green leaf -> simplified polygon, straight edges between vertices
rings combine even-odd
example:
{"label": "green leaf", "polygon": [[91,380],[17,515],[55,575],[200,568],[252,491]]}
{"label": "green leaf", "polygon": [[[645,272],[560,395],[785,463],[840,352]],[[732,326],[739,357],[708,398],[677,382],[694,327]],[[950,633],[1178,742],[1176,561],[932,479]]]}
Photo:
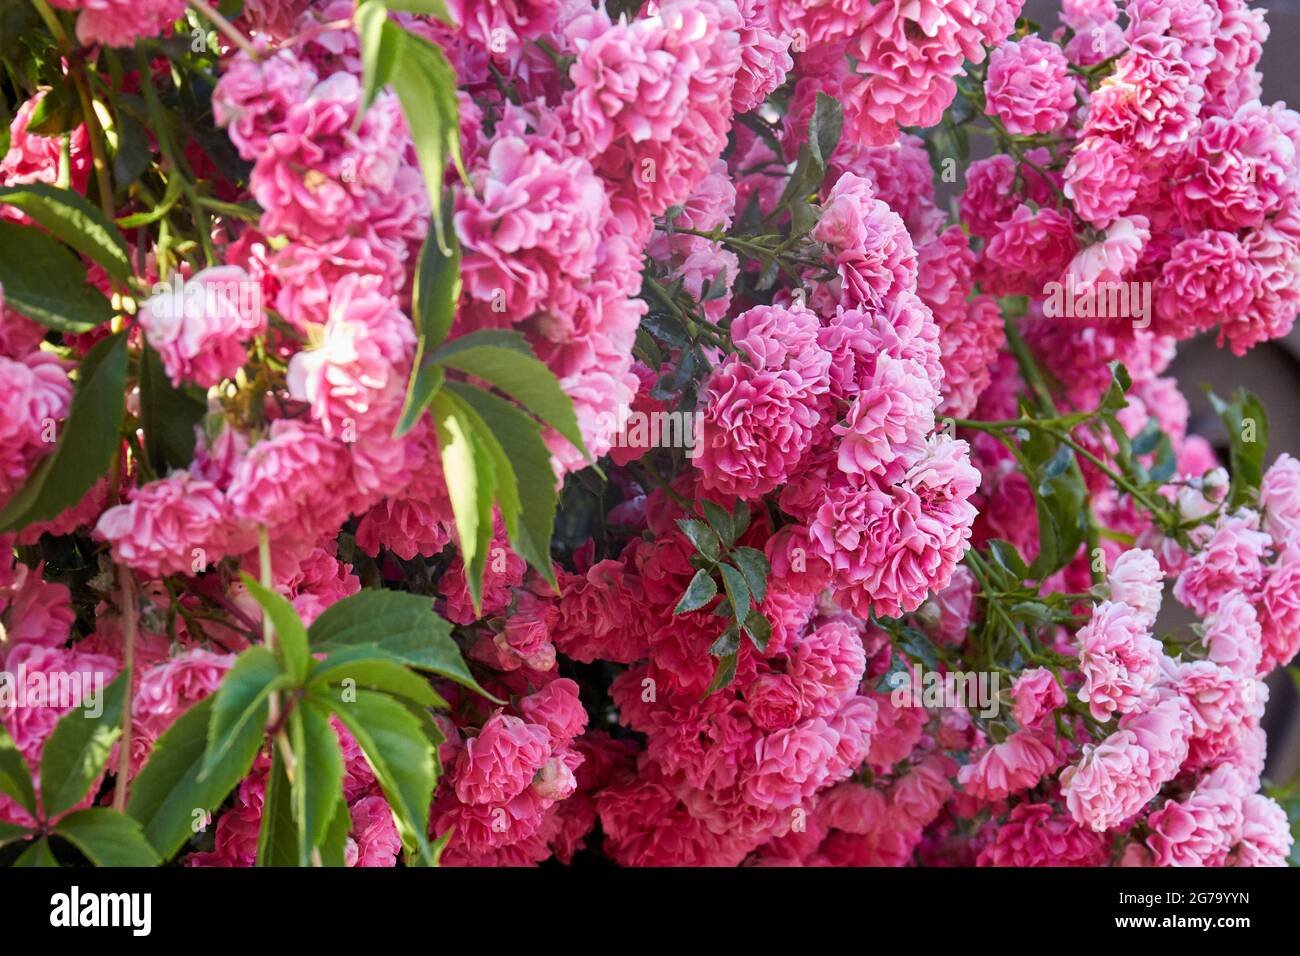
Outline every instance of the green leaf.
{"label": "green leaf", "polygon": [[352,827],[352,821],[347,803],[342,792],[340,791],[329,825],[319,848],[323,866],[340,868],[346,865],[345,857],[347,841]]}
{"label": "green leaf", "polygon": [[475,423],[461,403],[443,391],[438,393],[430,405],[440,450],[441,462],[456,526],[459,546],[464,564],[466,581],[476,612],[480,611],[482,581],[493,533],[492,510],[497,487],[497,479],[490,452],[476,432]]}
{"label": "green leaf", "polygon": [[227,756],[205,780],[199,780],[214,699],[210,696],[190,707],[156,742],[148,762],[133,781],[127,813],[143,825],[146,838],[164,860],[173,856],[192,834],[195,810],[209,811],[218,805],[249,771],[264,739],[263,726],[248,723]]}
{"label": "green leaf", "polygon": [[731,602],[736,620],[741,623],[746,620],[750,607],[750,592],[744,576],[741,571],[729,564],[721,564],[719,568],[722,574],[723,581],[728,597]]}
{"label": "green leaf", "polygon": [[282,754],[278,748],[274,748],[272,756],[272,766],[266,782],[256,860],[256,867],[298,867],[301,857],[297,828],[293,814],[293,794],[286,772]]}
{"label": "green leaf", "polygon": [[717,587],[710,573],[704,569],[700,569],[695,574],[674,610],[674,614],[681,614],[699,610],[708,604],[717,594]]}
{"label": "green leaf", "polygon": [[329,606],[313,623],[309,631],[312,650],[332,653],[344,650],[363,650],[374,656],[381,656],[448,678],[498,703],[505,703],[484,692],[472,675],[451,635],[451,624],[433,612],[431,600],[427,597],[398,591],[367,589]]}
{"label": "green leaf", "polygon": [[387,5],[390,9],[432,16],[449,25],[456,25],[443,0],[387,0]]}
{"label": "green leaf", "polygon": [[760,652],[765,651],[771,636],[771,625],[767,618],[756,608],[751,610],[745,620],[743,629]]}
{"label": "green leaf", "polygon": [[[457,168],[462,179],[466,179],[460,152],[459,111],[456,74],[440,47],[403,30],[390,20],[383,27],[386,34],[395,33],[396,54],[388,78],[399,99],[415,148],[428,193],[437,241],[445,254],[452,255],[447,233],[443,225],[443,186],[445,171],[449,161]],[[389,40],[385,38],[380,50],[381,58],[388,48]]]}
{"label": "green leaf", "polygon": [[409,380],[403,408],[394,432],[394,438],[400,438],[410,432],[418,423],[445,382],[445,371],[439,366],[425,364],[421,366],[419,346],[417,346],[416,362]]}
{"label": "green leaf", "polygon": [[244,571],[240,576],[249,593],[269,616],[275,631],[275,656],[281,663],[293,685],[300,685],[305,678],[311,664],[306,627],[291,603],[281,595],[264,587]]}
{"label": "green leaf", "polygon": [[59,242],[34,227],[0,220],[0,285],[4,286],[6,305],[48,328],[70,333],[83,333],[110,321],[116,313],[109,300],[87,282],[86,269],[78,258]]}
{"label": "green leaf", "polygon": [[726,547],[730,547],[734,542],[736,538],[733,528],[731,515],[723,507],[712,501],[706,499],[701,501],[701,506],[709,525],[716,533]]}
{"label": "green leaf", "polygon": [[71,808],[83,799],[92,783],[102,772],[121,730],[121,718],[126,696],[127,673],[123,672],[103,690],[99,717],[89,716],[84,705],[71,710],[61,718],[42,748],[40,768],[42,808],[46,819],[53,819]]}
{"label": "green leaf", "polygon": [[25,827],[16,824],[0,821],[0,848],[1,848],[17,840],[26,839],[33,837],[34,833]]}
{"label": "green leaf", "polygon": [[1208,398],[1223,424],[1229,441],[1229,468],[1231,475],[1229,505],[1236,507],[1249,503],[1255,496],[1263,477],[1263,464],[1266,457],[1269,431],[1268,416],[1262,404],[1254,394],[1244,389],[1238,389],[1231,402],[1226,402],[1207,388]]}
{"label": "green leaf", "polygon": [[1008,590],[1021,584],[1029,578],[1029,569],[1015,546],[1004,540],[991,538],[988,542],[988,549],[995,565],[1007,573]]}
{"label": "green leaf", "polygon": [[534,357],[508,348],[488,346],[475,346],[452,349],[449,344],[431,358],[442,364],[482,379],[517,401],[570,442],[592,463],[592,458],[583,441],[572,403],[549,368]]}
{"label": "green leaf", "polygon": [[445,253],[430,237],[426,237],[417,260],[415,287],[413,292],[412,309],[419,335],[427,353],[442,345],[452,326],[462,285],[460,272],[461,250],[451,225],[451,204],[446,204],[444,212],[443,228],[450,251]]}
{"label": "green leaf", "polygon": [[543,576],[553,588],[558,588],[550,552],[558,496],[550,452],[543,441],[538,424],[517,407],[493,394],[467,384],[452,382],[446,387],[473,410],[498,443],[515,479],[519,511],[517,530],[510,538],[515,551]]}
{"label": "green leaf", "polygon": [[289,736],[296,760],[295,776],[292,786],[293,810],[297,828],[300,866],[310,866],[312,850],[321,846],[325,839],[342,791],[344,765],[337,735],[330,723],[329,713],[310,700],[304,699],[289,715]]}
{"label": "green leaf", "polygon": [[842,106],[836,99],[820,91],[816,96],[814,112],[809,124],[808,133],[808,146],[813,156],[821,166],[823,171],[828,166],[838,144],[842,131],[844,119]]}
{"label": "green leaf", "polygon": [[99,210],[74,191],[42,183],[0,187],[0,202],[18,208],[48,230],[51,235],[101,265],[115,282],[125,286],[133,276],[128,248],[118,228]]}
{"label": "green leaf", "polygon": [[21,854],[12,865],[17,868],[57,868],[59,865],[52,852],[47,839],[43,837],[31,844],[28,849]]}
{"label": "green leaf", "polygon": [[718,536],[708,524],[701,520],[688,518],[686,519],[677,519],[677,525],[691,542],[699,554],[710,562],[716,562],[721,558],[722,546]]}
{"label": "green leaf", "polygon": [[385,695],[361,689],[352,703],[331,702],[331,709],[358,742],[394,813],[403,844],[409,850],[428,858],[429,850],[427,836],[429,809],[433,790],[437,780],[435,750],[425,736],[420,722],[399,703]]}
{"label": "green leaf", "polygon": [[766,597],[768,577],[770,573],[770,565],[763,552],[749,547],[739,547],[732,551],[731,558],[740,570],[756,604],[762,604]]}
{"label": "green leaf", "polygon": [[124,409],[127,362],[127,341],[125,333],[119,333],[97,343],[81,362],[71,406],[54,451],[39,464],[22,488],[0,512],[0,532],[19,530],[35,522],[49,520],[81,501],[94,484],[108,471],[118,451]]}
{"label": "green leaf", "polygon": [[58,822],[54,832],[70,841],[96,866],[117,867],[152,867],[160,864],[159,856],[145,838],[139,823],[132,818],[108,808],[93,807],[68,814]]}
{"label": "green leaf", "polygon": [[236,745],[255,730],[261,735],[267,722],[270,694],[287,684],[287,679],[274,655],[264,646],[254,646],[241,653],[223,679],[213,698],[212,712],[207,734],[207,746],[199,776],[200,781],[206,780],[220,765]]}
{"label": "green leaf", "polygon": [[29,770],[25,760],[6,728],[0,722],[0,791],[11,797],[27,810],[34,820],[38,817],[36,798]]}
{"label": "green leaf", "polygon": [[734,651],[721,658],[716,666],[714,676],[704,696],[706,697],[730,684],[734,678],[736,673],[738,660],[738,653]]}
{"label": "green leaf", "polygon": [[191,463],[196,441],[195,427],[205,416],[207,409],[206,397],[192,389],[172,386],[157,352],[143,340],[139,370],[139,403],[141,424],[144,432],[144,451],[155,474],[166,475],[174,468],[183,469]]}
{"label": "green leaf", "polygon": [[425,679],[391,658],[371,656],[369,648],[362,647],[343,651],[333,655],[316,665],[310,677],[309,686],[326,695],[330,694],[329,687],[351,679],[356,686],[379,691],[409,699],[423,706],[438,706],[446,704]]}
{"label": "green leaf", "polygon": [[389,29],[387,5],[376,0],[369,0],[359,6],[354,17],[355,26],[359,41],[362,60],[363,78],[363,107],[368,108],[381,88],[390,81],[393,69],[400,52],[402,31],[394,25]]}
{"label": "green leaf", "polygon": [[512,329],[481,329],[458,337],[441,345],[429,358],[429,362],[442,363],[459,353],[482,348],[499,348],[511,350],[525,356],[533,356],[532,348],[522,333]]}

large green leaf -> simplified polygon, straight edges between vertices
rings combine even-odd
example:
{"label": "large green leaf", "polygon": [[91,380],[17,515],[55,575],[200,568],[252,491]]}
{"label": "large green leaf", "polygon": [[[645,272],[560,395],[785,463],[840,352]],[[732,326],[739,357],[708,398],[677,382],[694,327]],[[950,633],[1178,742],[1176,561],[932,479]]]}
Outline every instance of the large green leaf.
{"label": "large green leaf", "polygon": [[226,757],[206,779],[199,780],[214,699],[209,697],[191,707],[156,742],[149,760],[132,783],[128,814],[141,823],[147,839],[163,859],[173,856],[191,835],[195,810],[208,811],[216,807],[249,771],[264,739],[264,727],[248,723]]}
{"label": "large green leaf", "polygon": [[107,808],[95,807],[70,813],[58,822],[54,832],[71,842],[97,866],[124,867],[150,867],[159,865],[159,856],[146,839],[138,822],[130,817]]}
{"label": "large green leaf", "polygon": [[389,29],[387,5],[377,0],[369,0],[359,6],[355,14],[354,21],[361,49],[363,72],[363,103],[367,108],[381,88],[386,85],[389,81],[400,50],[402,31],[398,28]]}
{"label": "large green leaf", "polygon": [[321,844],[320,851],[322,865],[328,867],[344,867],[347,841],[352,827],[350,811],[343,793],[340,791],[329,825]]}
{"label": "large green leaf", "polygon": [[364,86],[368,101],[385,84],[391,85],[400,102],[424,178],[433,216],[434,231],[439,246],[447,256],[452,254],[443,215],[444,176],[449,162],[465,177],[460,150],[459,110],[456,73],[439,46],[404,30],[387,17],[387,9],[376,0],[370,0],[358,9],[358,28],[360,32]]}
{"label": "large green leaf", "polygon": [[205,780],[214,773],[230,753],[255,727],[261,733],[267,722],[270,694],[287,683],[286,677],[274,655],[266,647],[254,646],[241,653],[225,676],[213,698],[212,712],[207,734],[207,745],[198,779]]}
{"label": "large green leaf", "polygon": [[482,582],[493,532],[493,503],[496,492],[497,480],[491,453],[480,436],[474,420],[461,403],[444,390],[436,395],[430,406],[439,445],[442,468],[455,521],[468,589],[476,611],[480,609]]}
{"label": "large green leaf", "polygon": [[452,382],[446,387],[475,412],[497,441],[515,480],[519,515],[517,529],[511,540],[515,550],[547,579],[553,588],[557,587],[550,552],[558,496],[550,452],[543,441],[538,423],[515,406],[487,391],[462,383]]}
{"label": "large green leaf", "polygon": [[32,843],[17,859],[13,865],[17,868],[57,868],[59,864],[53,855],[47,838],[42,838]]}
{"label": "large green leaf", "polygon": [[246,573],[242,573],[241,578],[249,593],[269,616],[275,631],[275,653],[294,685],[300,684],[306,677],[311,661],[308,645],[307,629],[291,603],[281,595],[268,589]]}
{"label": "large green leaf", "polygon": [[329,688],[350,679],[355,686],[379,691],[406,698],[423,706],[444,706],[445,702],[433,689],[425,678],[416,673],[406,665],[387,657],[375,657],[369,648],[361,647],[339,652],[314,666],[308,687],[319,688],[321,693],[330,693]]}
{"label": "large green leaf", "polygon": [[34,820],[37,816],[37,806],[35,794],[27,764],[4,725],[0,722],[0,791],[14,799],[30,813]]}
{"label": "large green leaf", "polygon": [[429,851],[427,833],[430,802],[437,779],[435,750],[426,737],[420,722],[399,703],[386,695],[360,689],[354,702],[346,703],[331,700],[327,703],[353,736],[363,751],[394,813],[403,844],[409,850],[427,858]]}
{"label": "large green leaf", "polygon": [[310,865],[313,848],[319,848],[325,839],[342,790],[344,766],[337,735],[330,722],[329,713],[311,700],[304,698],[299,706],[294,708],[289,717],[289,737],[296,761],[295,776],[292,785],[292,803],[298,838],[300,866]]}
{"label": "large green leaf", "polygon": [[531,355],[522,354],[514,349],[488,346],[453,349],[449,346],[432,355],[431,360],[482,379],[517,401],[568,440],[591,461],[580,431],[572,403],[549,368]]}
{"label": "large green leaf", "polygon": [[42,183],[0,187],[0,202],[18,208],[44,227],[55,237],[101,265],[113,280],[125,286],[132,276],[128,247],[117,227],[98,209],[76,192]]}
{"label": "large green leaf", "polygon": [[108,471],[118,451],[124,407],[127,364],[127,340],[124,332],[98,342],[81,362],[71,407],[55,448],[36,468],[23,487],[0,512],[0,532],[19,530],[34,522],[48,520],[81,501],[97,480]]}
{"label": "large green leaf", "polygon": [[282,753],[275,747],[272,758],[272,766],[266,781],[256,861],[258,867],[291,867],[299,865],[301,855],[298,840],[298,833],[293,814],[291,785],[288,779]]}
{"label": "large green leaf", "polygon": [[121,719],[126,696],[127,675],[124,671],[104,689],[98,717],[89,717],[84,706],[75,708],[63,716],[43,746],[40,767],[42,811],[47,819],[55,818],[81,801],[92,783],[102,772],[115,742],[121,733]]}
{"label": "large green leaf", "polygon": [[87,282],[86,269],[79,259],[64,246],[35,227],[0,220],[0,284],[4,287],[6,304],[42,325],[61,332],[80,333],[88,331],[111,320],[115,313],[111,302]]}
{"label": "large green leaf", "polygon": [[363,650],[372,656],[384,657],[448,678],[490,698],[473,677],[451,635],[451,624],[433,612],[430,598],[403,592],[367,589],[329,606],[311,625],[309,632],[312,650],[332,653],[345,650]]}
{"label": "large green leaf", "polygon": [[1226,402],[1207,388],[1208,398],[1223,424],[1229,441],[1229,465],[1231,481],[1229,504],[1236,508],[1252,500],[1261,483],[1267,451],[1269,430],[1267,413],[1262,403],[1254,394],[1242,388],[1235,393],[1231,402]]}
{"label": "large green leaf", "polygon": [[427,353],[437,349],[444,341],[453,323],[462,284],[460,272],[461,250],[451,227],[451,206],[444,207],[444,233],[450,252],[444,252],[432,238],[435,233],[431,232],[422,246],[417,264],[415,285],[412,302],[412,309],[418,332]]}
{"label": "large green leaf", "polygon": [[31,838],[34,834],[28,828],[16,824],[0,821],[0,848],[1,848],[17,840]]}

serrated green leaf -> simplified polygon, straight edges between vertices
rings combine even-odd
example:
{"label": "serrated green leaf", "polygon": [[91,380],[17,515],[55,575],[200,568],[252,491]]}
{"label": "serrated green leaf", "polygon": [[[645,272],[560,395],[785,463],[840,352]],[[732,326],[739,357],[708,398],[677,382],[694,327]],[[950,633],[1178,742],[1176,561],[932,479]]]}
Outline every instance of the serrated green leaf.
{"label": "serrated green leaf", "polygon": [[286,771],[283,755],[277,746],[272,753],[272,765],[266,780],[255,865],[259,867],[297,867],[301,858],[297,827],[293,812],[293,793]]}
{"label": "serrated green leaf", "polygon": [[365,589],[330,606],[310,625],[309,636],[312,651],[333,653],[361,650],[446,677],[498,703],[505,703],[485,692],[472,675],[451,635],[451,624],[434,613],[429,597],[396,591]]}
{"label": "serrated green leaf", "polygon": [[103,690],[100,711],[97,717],[90,717],[85,706],[74,708],[62,717],[44,744],[41,756],[41,806],[47,819],[54,819],[80,802],[95,779],[99,777],[121,732],[121,720],[126,694],[127,675],[123,672]]}
{"label": "serrated green leaf", "polygon": [[313,849],[318,849],[325,839],[342,791],[344,763],[337,735],[330,723],[329,713],[310,699],[305,699],[289,714],[289,735],[296,762],[292,791],[293,813],[297,828],[300,866],[310,866]]}
{"label": "serrated green leaf", "polygon": [[497,480],[490,452],[476,432],[475,423],[465,412],[463,405],[444,391],[439,391],[430,406],[439,445],[441,462],[454,517],[467,585],[476,612],[480,612],[482,583],[493,532],[493,504],[497,490]]}
{"label": "serrated green leaf", "polygon": [[114,281],[124,286],[133,278],[128,248],[122,235],[101,211],[76,192],[44,183],[28,184],[0,187],[0,204],[10,205],[25,213],[57,239],[101,265]]}
{"label": "serrated green leaf", "polygon": [[428,858],[429,850],[427,835],[430,802],[437,778],[434,748],[426,738],[419,721],[400,704],[386,695],[364,690],[357,692],[355,703],[331,702],[331,709],[353,736],[362,750],[393,812],[403,844],[409,851]]}
{"label": "serrated green leaf", "polygon": [[734,548],[731,554],[731,559],[740,570],[756,604],[762,604],[767,594],[767,583],[770,572],[770,565],[765,555],[756,549],[748,547]]}
{"label": "serrated green leaf", "polygon": [[37,802],[28,767],[24,758],[4,725],[0,723],[0,791],[8,795],[26,809],[33,819],[37,818]]}
{"label": "serrated green leaf", "polygon": [[738,569],[729,564],[718,565],[722,575],[725,590],[732,605],[735,617],[738,622],[742,622],[747,618],[751,604],[751,595],[743,573]]}
{"label": "serrated green leaf", "polygon": [[13,866],[17,868],[57,868],[59,865],[52,852],[47,839],[43,837],[30,845],[15,861]]}
{"label": "serrated green leaf", "polygon": [[267,723],[270,695],[288,683],[287,677],[274,655],[266,647],[254,646],[241,653],[223,679],[213,698],[213,706],[207,734],[207,745],[198,779],[201,783],[210,776],[228,756],[233,748],[255,728],[260,734]]}
{"label": "serrated green leaf", "polygon": [[316,664],[310,676],[308,685],[324,696],[329,694],[328,688],[345,680],[352,680],[356,686],[406,698],[424,706],[446,705],[425,679],[391,658],[370,656],[369,649],[365,647],[342,651]]}
{"label": "serrated green leaf", "polygon": [[244,571],[240,577],[249,593],[269,616],[275,632],[275,657],[287,675],[290,683],[295,686],[300,685],[306,676],[311,664],[308,642],[307,630],[293,605],[281,595],[266,588]]}
{"label": "serrated green leaf", "polygon": [[717,595],[717,587],[710,573],[704,569],[699,569],[693,577],[674,610],[674,614],[682,614],[702,609]]}
{"label": "serrated green leaf", "polygon": [[572,403],[549,368],[531,355],[525,355],[512,348],[478,346],[454,348],[459,339],[442,348],[431,360],[482,379],[513,399],[552,428],[577,448],[589,462],[594,462],[584,443]]}
{"label": "serrated green leaf", "polygon": [[0,220],[0,284],[4,288],[6,305],[45,327],[68,333],[83,333],[108,322],[116,315],[112,303],[87,282],[86,269],[75,255],[60,243],[34,227]]}
{"label": "serrated green leaf", "polygon": [[553,588],[558,588],[550,555],[550,543],[553,532],[558,495],[550,452],[543,441],[539,425],[518,408],[493,394],[466,384],[452,382],[446,387],[475,413],[499,444],[516,481],[519,515],[516,532],[510,537],[515,551],[543,576]]}
{"label": "serrated green leaf", "polygon": [[98,867],[152,867],[160,864],[159,856],[146,839],[139,823],[132,818],[108,808],[94,807],[71,813],[61,819],[55,827],[55,833],[72,843]]}
{"label": "serrated green leaf", "polygon": [[730,547],[734,542],[736,537],[733,531],[731,515],[723,507],[712,501],[705,499],[701,501],[701,508],[710,527],[714,530],[725,546]]}
{"label": "serrated green leaf", "polygon": [[163,859],[171,858],[192,834],[195,811],[209,811],[216,807],[249,771],[264,739],[263,726],[248,723],[227,756],[204,781],[198,779],[206,746],[213,699],[208,697],[193,706],[179,717],[155,744],[149,760],[133,781],[127,813],[142,824],[147,839]]}
{"label": "serrated green leaf", "polygon": [[705,521],[689,519],[677,519],[677,525],[691,542],[699,554],[709,561],[714,563],[721,558],[722,546],[718,536]]}

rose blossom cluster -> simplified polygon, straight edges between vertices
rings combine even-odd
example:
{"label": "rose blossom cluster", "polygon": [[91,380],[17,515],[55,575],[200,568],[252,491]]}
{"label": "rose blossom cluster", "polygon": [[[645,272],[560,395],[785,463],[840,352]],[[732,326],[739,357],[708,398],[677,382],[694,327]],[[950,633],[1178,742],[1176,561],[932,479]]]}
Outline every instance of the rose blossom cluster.
{"label": "rose blossom cluster", "polygon": [[[1017,27],[1019,0],[669,0],[614,15],[586,0],[450,1],[449,21],[401,12],[394,21],[443,52],[455,72],[461,154],[443,183],[462,282],[449,335],[517,332],[560,383],[601,474],[558,432],[544,431],[554,478],[596,502],[562,515],[552,550],[557,588],[511,549],[503,515],[496,514],[479,602],[473,599],[430,421],[395,437],[417,348],[412,296],[432,206],[402,102],[388,89],[369,100],[351,0],[247,0],[233,23],[250,43],[221,53],[211,108],[248,174],[213,173],[217,195],[253,217],[216,215],[207,265],[141,255],[148,280],[168,276],[117,319],[139,364],[155,357],[170,386],[205,404],[190,463],[156,475],[125,441],[124,466],[61,515],[0,538],[0,670],[109,680],[123,670],[132,633],[131,777],[180,715],[215,692],[240,651],[260,639],[261,611],[237,573],[257,574],[264,535],[274,586],[308,623],[365,585],[410,587],[447,620],[487,697],[439,679],[440,778],[428,819],[446,866],[514,866],[602,857],[622,865],[1283,865],[1292,849],[1285,809],[1263,794],[1265,678],[1300,651],[1300,462],[1282,454],[1243,503],[1206,441],[1189,433],[1188,404],[1167,372],[1178,341],[1214,329],[1235,354],[1287,333],[1300,305],[1300,117],[1258,98],[1263,15],[1240,0],[1065,0],[1060,29],[1045,37]],[[1014,450],[979,423],[1019,420],[1037,389],[1050,389],[1061,417],[1099,406],[1120,360],[1132,381],[1111,431],[1070,431],[1096,539],[1031,587],[1066,611],[1010,657],[982,653],[995,598],[967,551],[1009,545],[1028,563],[1041,553],[1036,487]],[[0,375],[14,411],[0,425],[0,507],[12,499],[54,448],[74,397],[73,362],[108,330],[60,336],[6,306],[0,288]],[[356,740],[336,721],[349,819],[348,865],[397,866],[403,843],[377,778]],[[681,612],[683,595],[718,566],[682,524],[720,511],[771,572],[749,583],[756,622],[727,631],[729,588]],[[264,753],[181,861],[188,866],[253,866],[272,762]],[[89,184],[88,130],[50,137],[29,131],[41,93],[16,110],[0,182]],[[166,31],[185,10],[173,0],[51,0],[76,14],[78,42],[119,48]],[[940,207],[935,181],[950,182],[932,132],[956,99],[995,139],[995,155],[960,168],[956,220]],[[1166,497],[1179,520],[1162,523],[1112,479],[1123,451],[1155,430],[1168,438]],[[942,676],[992,666],[996,711],[929,700],[910,685],[919,659]],[[698,416],[696,455],[620,441],[619,411]],[[33,771],[67,701],[0,707],[0,721]],[[100,567],[75,593],[32,557],[40,543],[72,535]],[[843,127],[817,183],[784,195],[828,102],[839,104]],[[1134,290],[1128,314],[1063,316],[1057,287],[1085,296],[1120,283]],[[676,310],[702,337],[653,343],[659,308]],[[1191,632],[1168,634],[1157,617],[1171,599],[1198,617]],[[137,591],[128,621],[113,563],[128,571]],[[0,795],[0,820],[29,823],[22,808]],[[688,360],[700,369],[691,389],[669,384]],[[778,250],[753,238],[764,229],[792,235]],[[1046,385],[1022,372],[1025,353],[1045,372]],[[109,277],[92,267],[88,283],[110,293]],[[128,421],[147,417],[132,393]]]}

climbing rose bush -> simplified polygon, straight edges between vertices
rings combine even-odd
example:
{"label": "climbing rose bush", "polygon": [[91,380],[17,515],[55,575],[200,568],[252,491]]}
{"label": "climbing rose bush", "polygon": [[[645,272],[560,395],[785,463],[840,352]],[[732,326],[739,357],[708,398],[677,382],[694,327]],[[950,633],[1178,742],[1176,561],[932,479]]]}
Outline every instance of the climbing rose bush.
{"label": "climbing rose bush", "polygon": [[1021,18],[1021,0],[718,0],[608,1],[382,0],[22,0],[3,13],[5,130],[0,139],[0,378],[9,406],[0,433],[0,861],[116,865],[677,865],[1281,866],[1294,857],[1287,813],[1300,787],[1265,779],[1267,679],[1300,651],[1300,461],[1267,453],[1267,413],[1250,392],[1211,398],[1229,438],[1225,454],[1188,429],[1188,404],[1168,371],[1179,342],[1205,333],[1235,357],[1290,332],[1300,305],[1300,114],[1259,100],[1264,14],[1243,0],[1066,1],[1045,26]]}

